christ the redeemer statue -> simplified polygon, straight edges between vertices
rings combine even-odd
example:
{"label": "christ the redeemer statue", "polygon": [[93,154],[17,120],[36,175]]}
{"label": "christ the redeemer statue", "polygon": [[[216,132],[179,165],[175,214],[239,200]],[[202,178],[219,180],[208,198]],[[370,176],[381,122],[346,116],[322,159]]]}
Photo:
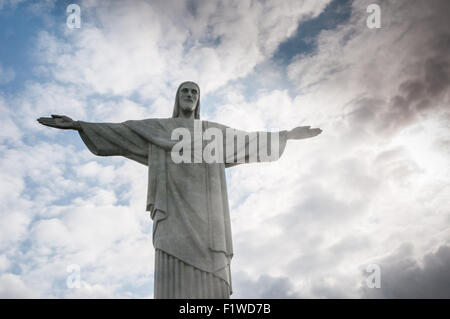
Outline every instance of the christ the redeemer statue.
{"label": "christ the redeemer statue", "polygon": [[[156,119],[132,120],[121,123],[93,123],[73,120],[64,115],[53,115],[49,118],[42,117],[38,119],[39,123],[55,128],[77,130],[89,150],[97,156],[123,156],[149,166],[147,208],[153,221],[153,244],[155,248],[154,298],[229,298],[232,292],[230,264],[233,253],[229,212],[225,174],[225,168],[242,163],[276,160],[283,153],[287,140],[310,138],[322,133],[319,128],[297,127],[290,131],[272,132],[248,132],[236,130],[214,122],[200,121],[200,91],[198,85],[192,82],[183,82],[177,90],[172,118]],[[194,136],[190,143],[179,144],[186,135]],[[268,151],[272,154],[276,153],[275,157],[266,156]]]}

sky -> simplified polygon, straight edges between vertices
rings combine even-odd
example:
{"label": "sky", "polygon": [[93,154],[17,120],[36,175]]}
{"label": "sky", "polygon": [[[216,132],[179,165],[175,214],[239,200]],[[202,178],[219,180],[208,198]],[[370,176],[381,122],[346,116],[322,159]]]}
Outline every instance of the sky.
{"label": "sky", "polygon": [[[154,253],[151,238],[152,220],[145,210],[147,167],[121,157],[97,157],[88,151],[76,131],[62,131],[42,126],[35,119],[55,113],[90,122],[121,122],[126,120],[171,116],[177,86],[186,79],[197,82],[201,90],[201,118],[249,131],[290,129],[305,125],[322,128],[323,133],[315,138],[289,142],[278,162],[241,165],[226,169],[232,225],[234,253],[232,264],[233,298],[450,298],[450,162],[450,23],[448,19],[449,0],[313,0],[109,1],[87,0],[77,2],[81,9],[81,28],[67,28],[67,1],[0,0],[0,298],[153,298]],[[368,5],[376,3],[380,8],[381,28],[368,28]],[[74,274],[79,275],[79,288],[66,284]]]}

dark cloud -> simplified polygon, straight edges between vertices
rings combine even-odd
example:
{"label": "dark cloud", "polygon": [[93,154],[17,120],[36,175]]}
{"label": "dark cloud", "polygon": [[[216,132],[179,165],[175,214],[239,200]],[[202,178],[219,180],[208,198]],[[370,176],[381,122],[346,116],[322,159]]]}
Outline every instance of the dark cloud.
{"label": "dark cloud", "polygon": [[[404,245],[396,254],[392,255],[385,259],[378,262],[381,268],[381,287],[370,289],[363,284],[360,295],[364,298],[450,298],[450,278],[449,274],[450,268],[450,245],[441,246],[436,252],[427,254],[423,259],[423,267],[411,257],[412,249],[412,245]],[[365,272],[363,276],[368,276]]]}
{"label": "dark cloud", "polygon": [[[422,67],[422,76],[406,80],[399,85],[398,94],[391,98],[387,109],[377,117],[379,121],[376,128],[390,132],[394,131],[410,124],[428,115],[436,110],[447,106],[444,101],[444,94],[450,90],[450,64],[447,60],[450,55],[450,47],[441,52],[445,57],[440,55],[424,61]],[[450,32],[448,36],[450,39]]]}
{"label": "dark cloud", "polygon": [[188,11],[195,17],[198,13],[198,5],[197,1],[192,0],[188,0],[187,2],[186,0],[186,6]]}
{"label": "dark cloud", "polygon": [[[384,1],[380,3],[382,9],[383,17],[394,21],[380,29],[380,37],[383,32],[394,32],[390,29],[396,27],[396,20],[410,27],[404,33],[399,35],[398,40],[391,44],[392,50],[401,53],[403,57],[393,61],[385,61],[379,56],[377,68],[390,70],[391,66],[400,67],[394,79],[389,79],[389,84],[397,89],[391,96],[380,97],[376,90],[368,91],[366,97],[356,99],[352,101],[353,111],[348,114],[349,127],[362,126],[378,135],[393,135],[400,129],[419,121],[433,113],[448,110],[448,93],[450,89],[450,24],[447,13],[450,9],[450,2],[445,0],[438,0],[429,2],[419,1],[410,1],[398,11],[391,1]],[[373,80],[369,74],[360,84],[370,86]],[[379,76],[384,77],[382,70]],[[386,48],[377,48],[381,50]]]}

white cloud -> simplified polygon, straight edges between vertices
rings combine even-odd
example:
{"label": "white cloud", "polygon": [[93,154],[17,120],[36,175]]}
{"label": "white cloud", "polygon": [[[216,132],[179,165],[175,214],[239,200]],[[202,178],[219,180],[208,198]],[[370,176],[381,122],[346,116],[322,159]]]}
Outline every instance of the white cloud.
{"label": "white cloud", "polygon": [[0,95],[0,112],[2,113],[2,117],[0,120],[0,124],[2,129],[0,131],[0,142],[5,143],[3,142],[15,143],[19,142],[23,134],[19,127],[16,124],[14,118],[14,114],[3,98]]}
{"label": "white cloud", "polygon": [[1,226],[1,231],[0,240],[1,244],[0,247],[4,248],[8,246],[8,244],[14,243],[20,240],[23,240],[27,234],[27,228],[31,220],[29,216],[22,212],[7,212],[9,213],[4,213],[0,216]]}
{"label": "white cloud", "polygon": [[35,298],[38,296],[21,280],[20,276],[15,275],[11,274],[2,274],[0,277],[0,298]]}
{"label": "white cloud", "polygon": [[72,299],[102,299],[115,298],[111,291],[110,287],[104,286],[99,284],[91,285],[83,281],[82,281],[79,288],[72,288],[66,297]]}
{"label": "white cloud", "polygon": [[0,271],[5,272],[3,271],[7,270],[10,265],[10,263],[8,259],[5,255],[0,255]]}
{"label": "white cloud", "polygon": [[306,1],[300,6],[297,1],[285,1],[282,6],[276,1],[257,2],[243,1],[227,2],[211,1],[206,4],[196,4],[193,11],[176,1],[137,2],[108,2],[86,1],[80,5],[93,19],[85,22],[81,29],[66,31],[67,41],[61,41],[49,32],[40,32],[38,50],[41,60],[47,63],[50,73],[58,80],[83,86],[97,93],[129,96],[134,93],[153,99],[159,96],[172,96],[174,87],[183,80],[190,79],[200,82],[204,93],[217,88],[231,80],[245,76],[253,69],[256,64],[270,57],[279,44],[295,31],[299,20],[318,15],[329,1]]}

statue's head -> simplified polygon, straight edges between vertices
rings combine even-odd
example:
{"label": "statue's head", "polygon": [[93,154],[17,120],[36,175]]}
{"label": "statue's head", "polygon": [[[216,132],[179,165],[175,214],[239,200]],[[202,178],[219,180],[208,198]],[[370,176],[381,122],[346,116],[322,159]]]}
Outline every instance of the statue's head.
{"label": "statue's head", "polygon": [[194,112],[194,118],[199,120],[200,116],[200,90],[198,85],[193,82],[188,81],[180,84],[177,91],[175,101],[174,109],[172,117],[175,118],[180,117],[180,113],[182,112],[188,115],[190,112]]}

